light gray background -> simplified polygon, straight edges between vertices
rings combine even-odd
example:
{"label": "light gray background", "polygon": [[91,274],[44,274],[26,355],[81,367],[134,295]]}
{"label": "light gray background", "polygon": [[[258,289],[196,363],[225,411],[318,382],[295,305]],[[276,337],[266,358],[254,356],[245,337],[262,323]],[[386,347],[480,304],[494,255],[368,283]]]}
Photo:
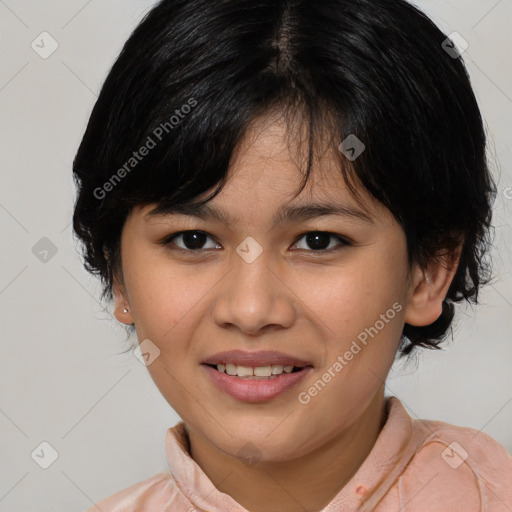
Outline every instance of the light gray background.
{"label": "light gray background", "polygon": [[[58,0],[46,1],[0,0],[1,66],[0,70],[1,148],[0,195],[0,323],[1,327],[0,388],[0,511],[82,512],[96,501],[167,468],[164,451],[164,433],[179,420],[154,385],[145,367],[130,353],[118,355],[127,345],[125,332],[99,303],[100,284],[84,271],[72,237],[70,224],[75,193],[71,175],[72,161],[103,80],[127,37],[154,3],[149,0]],[[511,162],[512,76],[510,64],[512,0],[424,0],[416,2],[447,34],[457,30],[470,44],[464,55],[489,133],[491,164],[500,184],[495,207],[495,283],[481,291],[481,306],[458,310],[454,342],[447,343],[445,352],[426,352],[419,357],[419,368],[397,364],[391,372],[386,393],[398,396],[413,417],[433,419],[484,430],[512,452],[512,309],[511,246],[512,188]],[[42,59],[30,45],[42,31],[48,31],[60,46],[48,59]],[[58,451],[58,459],[45,471],[30,456],[43,440],[48,442]],[[44,263],[33,254],[32,247],[45,236],[57,247],[57,253]]]}

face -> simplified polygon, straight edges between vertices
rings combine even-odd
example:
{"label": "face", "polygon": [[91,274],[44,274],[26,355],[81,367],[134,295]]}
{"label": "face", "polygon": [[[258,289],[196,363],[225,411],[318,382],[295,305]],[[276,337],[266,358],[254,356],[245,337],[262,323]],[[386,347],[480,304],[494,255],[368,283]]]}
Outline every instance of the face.
{"label": "face", "polygon": [[[178,214],[147,216],[154,204],[133,209],[122,231],[121,248],[124,283],[116,288],[116,316],[126,322],[127,315],[135,325],[139,342],[148,339],[161,353],[147,368],[160,391],[188,426],[224,453],[235,455],[249,442],[258,447],[260,459],[271,461],[288,460],[320,447],[349,426],[380,392],[397,350],[410,294],[405,234],[389,212],[360,188],[366,203],[364,210],[348,191],[330,150],[323,153],[306,188],[294,199],[301,177],[297,168],[294,147],[285,142],[285,126],[277,121],[256,126],[248,134],[230,167],[228,184],[208,205],[230,215],[230,222]],[[299,379],[273,397],[238,398],[220,388],[204,361],[224,350],[278,351],[307,363]],[[284,208],[320,202],[358,210],[368,217],[331,214],[307,218],[282,216],[279,223],[273,218]],[[255,389],[258,379],[243,382]],[[130,315],[121,313],[125,305]],[[200,231],[183,235],[182,231]]]}

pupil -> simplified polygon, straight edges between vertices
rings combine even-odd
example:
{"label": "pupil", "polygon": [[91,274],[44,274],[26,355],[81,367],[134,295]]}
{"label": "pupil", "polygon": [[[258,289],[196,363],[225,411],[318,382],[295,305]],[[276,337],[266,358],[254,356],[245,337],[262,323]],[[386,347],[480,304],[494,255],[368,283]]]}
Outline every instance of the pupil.
{"label": "pupil", "polygon": [[197,232],[187,232],[182,235],[183,237],[183,241],[185,245],[188,249],[200,249],[204,243],[206,238],[205,234]]}
{"label": "pupil", "polygon": [[[189,249],[200,249],[204,244],[207,236],[203,233],[197,232],[187,232],[182,235],[185,246]],[[319,233],[311,233],[307,234],[307,243],[312,249],[317,250],[325,249],[329,244],[330,235],[323,233],[317,232]]]}
{"label": "pupil", "polygon": [[[329,246],[329,241],[330,235],[323,233],[311,233],[307,235],[307,242],[309,246],[313,249],[324,249]],[[322,238],[327,243],[322,243]],[[320,239],[320,242],[317,241]]]}

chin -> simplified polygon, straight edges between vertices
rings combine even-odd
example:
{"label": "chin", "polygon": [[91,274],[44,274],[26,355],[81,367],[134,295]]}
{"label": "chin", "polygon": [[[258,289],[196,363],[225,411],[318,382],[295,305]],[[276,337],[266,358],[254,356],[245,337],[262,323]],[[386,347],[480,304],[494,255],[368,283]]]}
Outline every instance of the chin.
{"label": "chin", "polygon": [[289,435],[284,432],[269,434],[260,430],[253,432],[249,429],[240,431],[240,435],[234,434],[232,438],[227,439],[227,445],[216,446],[229,455],[237,458],[248,465],[253,465],[257,462],[282,462],[294,459],[301,455],[298,451],[298,445],[302,447],[302,440]]}

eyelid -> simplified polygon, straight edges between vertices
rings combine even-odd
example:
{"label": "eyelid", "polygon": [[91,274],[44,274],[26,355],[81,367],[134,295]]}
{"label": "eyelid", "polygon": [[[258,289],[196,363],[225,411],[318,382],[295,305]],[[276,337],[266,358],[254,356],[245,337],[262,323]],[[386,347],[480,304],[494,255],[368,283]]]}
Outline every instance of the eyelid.
{"label": "eyelid", "polygon": [[304,237],[309,234],[317,233],[329,236],[338,239],[340,243],[336,246],[330,249],[313,250],[303,249],[297,249],[297,250],[306,252],[315,255],[329,254],[337,251],[354,244],[354,242],[347,237],[339,234],[328,231],[317,229],[319,230],[309,230],[303,233],[298,236],[293,244],[294,245]]}
{"label": "eyelid", "polygon": [[[343,235],[318,229],[319,230],[309,230],[304,232],[297,236],[293,244],[294,245],[304,237],[309,234],[316,233],[323,234],[338,239],[340,243],[336,247],[329,249],[312,250],[304,249],[295,249],[301,251],[302,251],[316,255],[329,254],[338,250],[354,245],[354,242],[349,238]],[[183,234],[192,232],[195,233],[200,233],[213,240],[218,244],[221,245],[215,238],[214,236],[202,230],[196,229],[189,229],[175,232],[162,238],[157,243],[164,246],[174,245],[171,241]],[[210,248],[204,249],[186,249],[175,246],[175,250],[184,253],[199,254],[213,250],[215,250]]]}
{"label": "eyelid", "polygon": [[[202,230],[196,229],[188,229],[175,232],[165,236],[157,242],[159,245],[168,246],[172,244],[172,240],[178,237],[183,234],[190,233],[200,233],[213,240],[220,245],[218,241],[209,233]],[[199,253],[210,250],[212,249],[198,249],[194,250],[190,249],[184,249],[180,247],[176,247],[175,251],[176,250],[189,253]]]}

